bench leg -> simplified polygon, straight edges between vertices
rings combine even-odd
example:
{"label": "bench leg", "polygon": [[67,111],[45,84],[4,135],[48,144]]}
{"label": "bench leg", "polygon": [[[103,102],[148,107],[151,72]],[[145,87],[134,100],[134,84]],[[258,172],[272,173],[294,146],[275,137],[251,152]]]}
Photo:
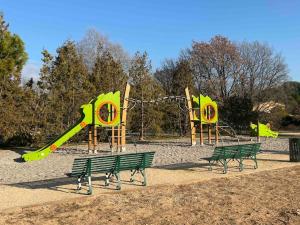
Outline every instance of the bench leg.
{"label": "bench leg", "polygon": [[121,190],[121,186],[120,175],[121,174],[117,173],[115,175],[117,179],[117,185],[116,189],[119,190]]}
{"label": "bench leg", "polygon": [[146,186],[147,185],[147,181],[146,174],[145,170],[141,170],[141,173],[144,179],[143,183],[142,181],[143,186]]}
{"label": "bench leg", "polygon": [[130,182],[134,182],[135,181],[134,176],[137,171],[138,170],[133,170],[135,171],[131,170],[131,173]]}
{"label": "bench leg", "polygon": [[212,164],[210,160],[209,163],[209,169],[207,170],[212,171]]}
{"label": "bench leg", "polygon": [[87,194],[90,195],[92,194],[92,185],[91,176],[89,176],[88,179],[88,190]]}
{"label": "bench leg", "polygon": [[228,165],[227,164],[227,160],[225,158],[224,163],[224,168],[223,173],[226,174],[227,172]]}
{"label": "bench leg", "polygon": [[110,177],[108,173],[106,173],[105,178],[105,186],[109,186],[110,183],[109,178]]}
{"label": "bench leg", "polygon": [[258,165],[257,160],[255,155],[253,159],[255,163],[254,169],[257,169],[258,167]]}
{"label": "bench leg", "polygon": [[244,160],[240,159],[239,164],[239,170],[242,171],[243,171],[244,167],[243,169],[243,161]]}
{"label": "bench leg", "polygon": [[81,190],[82,184],[81,183],[82,177],[78,177],[77,182],[78,180],[77,191]]}

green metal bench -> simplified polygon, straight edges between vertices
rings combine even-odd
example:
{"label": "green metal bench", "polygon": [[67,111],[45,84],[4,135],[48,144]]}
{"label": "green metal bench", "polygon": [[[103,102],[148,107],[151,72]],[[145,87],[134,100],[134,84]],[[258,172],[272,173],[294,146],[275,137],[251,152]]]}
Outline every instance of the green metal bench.
{"label": "green metal bench", "polygon": [[255,163],[254,169],[258,168],[257,159],[256,161],[256,156],[260,149],[260,143],[255,143],[251,144],[235,145],[225,146],[215,147],[213,154],[211,157],[201,158],[208,161],[209,163],[209,170],[212,170],[212,163],[218,163],[218,162],[222,164],[224,168],[222,173],[227,173],[228,167],[228,163],[232,160],[237,160],[239,163],[239,170],[242,171],[244,167],[243,162],[245,159],[249,159],[253,160]]}
{"label": "green metal bench", "polygon": [[255,143],[253,144],[249,144],[239,145],[238,151],[236,155],[235,154],[235,158],[239,163],[239,169],[241,172],[244,168],[243,162],[245,159],[249,159],[254,161],[255,165],[254,164],[254,169],[257,169],[258,167],[258,165],[256,157],[257,154],[260,150],[261,143]]}
{"label": "green metal bench", "polygon": [[238,150],[238,146],[237,145],[234,145],[230,146],[225,146],[215,147],[213,154],[211,157],[209,157],[201,158],[209,162],[209,170],[212,170],[212,163],[218,163],[218,162],[222,164],[224,168],[223,171],[223,173],[227,173],[228,165],[228,163],[232,160],[234,160],[234,157]]}
{"label": "green metal bench", "polygon": [[130,182],[134,182],[134,175],[139,171],[143,177],[143,181],[142,183],[145,187],[147,183],[145,169],[151,167],[155,152],[143,152],[141,153],[135,153],[115,155],[93,157],[79,158],[74,159],[72,171],[68,176],[73,177],[77,177],[78,181],[78,185],[77,190],[80,190],[82,181],[87,178],[88,180],[88,194],[92,194],[92,183],[91,178],[92,174],[105,173],[105,186],[109,186],[109,181],[112,176],[115,176],[117,180],[117,190],[120,190],[121,188],[120,172],[130,170],[131,174]]}

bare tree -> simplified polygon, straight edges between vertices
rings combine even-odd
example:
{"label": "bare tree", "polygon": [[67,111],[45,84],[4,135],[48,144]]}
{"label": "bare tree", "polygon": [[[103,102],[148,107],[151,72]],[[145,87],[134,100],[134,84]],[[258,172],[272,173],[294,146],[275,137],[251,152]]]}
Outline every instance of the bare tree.
{"label": "bare tree", "polygon": [[237,82],[239,78],[240,58],[238,50],[236,46],[229,40],[225,37],[219,36],[215,36],[208,43],[204,42],[194,42],[190,51],[191,63],[192,69],[194,74],[194,78],[196,83],[196,87],[199,92],[203,92],[209,94],[214,97],[224,100],[234,92],[236,87]]}
{"label": "bare tree", "polygon": [[216,36],[208,42],[194,42],[189,52],[192,69],[196,86],[199,92],[206,93],[223,101],[230,96],[235,95],[243,97],[248,96],[255,102],[259,102],[266,101],[270,96],[266,95],[266,90],[272,88],[276,87],[286,81],[288,72],[287,66],[284,61],[283,57],[266,44],[262,44],[256,41],[251,43],[247,42],[239,43],[235,44],[226,38],[221,36]]}
{"label": "bare tree", "polygon": [[166,59],[162,64],[161,68],[157,69],[155,73],[154,72],[154,76],[159,82],[161,84],[167,95],[172,95],[173,89],[173,85],[174,75],[176,71],[176,61],[172,59]]}
{"label": "bare tree", "polygon": [[127,71],[129,67],[129,64],[130,60],[128,55],[122,47],[122,46],[116,43],[112,43],[107,37],[101,34],[94,29],[89,29],[86,33],[84,37],[81,41],[78,42],[77,47],[77,48],[79,52],[83,57],[85,63],[90,71],[91,71],[95,64],[96,60],[97,57],[102,54],[106,52],[108,52],[111,54],[115,61],[120,62],[125,70]]}
{"label": "bare tree", "polygon": [[265,91],[265,90],[276,87],[280,85],[287,80],[288,76],[288,70],[283,58],[280,54],[274,52],[274,50],[266,44],[262,44],[256,41],[251,43],[247,42],[240,43],[238,47],[242,62],[240,74],[241,74],[240,85],[240,93],[246,94],[250,96],[252,100],[260,102],[267,100],[268,96]]}

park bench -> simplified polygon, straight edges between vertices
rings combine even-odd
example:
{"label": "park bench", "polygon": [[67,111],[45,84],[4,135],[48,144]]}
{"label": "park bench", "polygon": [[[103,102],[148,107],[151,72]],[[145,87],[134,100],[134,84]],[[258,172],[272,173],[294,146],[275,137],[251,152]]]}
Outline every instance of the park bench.
{"label": "park bench", "polygon": [[254,167],[256,170],[258,167],[256,156],[257,154],[260,150],[261,143],[252,143],[254,144],[249,144],[239,145],[237,155],[236,153],[235,158],[239,163],[239,170],[242,171],[244,167],[243,162],[245,159],[249,159],[254,161],[255,164]]}
{"label": "park bench", "polygon": [[255,164],[254,168],[258,168],[256,157],[256,155],[259,151],[260,147],[260,143],[252,143],[254,144],[233,145],[225,146],[221,146],[215,147],[214,151],[211,157],[201,158],[209,162],[209,170],[212,170],[212,164],[215,163],[219,163],[224,166],[223,173],[227,173],[228,167],[228,163],[232,160],[237,160],[239,163],[239,170],[242,171],[244,167],[242,162],[246,159],[250,159],[252,160],[256,163]]}
{"label": "park bench", "polygon": [[142,183],[145,187],[147,183],[145,169],[151,167],[155,152],[143,152],[139,153],[134,153],[115,155],[99,156],[93,157],[79,158],[75,158],[72,167],[72,172],[67,176],[73,177],[77,177],[78,185],[77,190],[81,190],[81,184],[83,180],[88,179],[88,194],[92,194],[92,174],[105,173],[105,186],[109,186],[109,181],[112,176],[116,177],[117,183],[117,190],[120,190],[121,188],[120,172],[130,170],[131,172],[130,182],[134,182],[134,176],[136,173],[140,173],[144,179]]}
{"label": "park bench", "polygon": [[207,160],[209,163],[209,170],[212,170],[212,164],[215,163],[219,163],[224,166],[223,173],[227,173],[228,165],[228,163],[232,160],[234,160],[234,157],[238,150],[238,149],[237,145],[233,145],[231,146],[221,146],[215,147],[214,151],[211,157],[206,157],[201,159]]}

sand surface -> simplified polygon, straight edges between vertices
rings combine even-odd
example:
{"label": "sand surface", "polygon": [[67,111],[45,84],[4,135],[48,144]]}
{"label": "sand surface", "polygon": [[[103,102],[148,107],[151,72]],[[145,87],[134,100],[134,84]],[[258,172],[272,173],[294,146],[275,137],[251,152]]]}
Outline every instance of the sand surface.
{"label": "sand surface", "polygon": [[0,216],[0,224],[116,224],[232,224],[300,224],[300,182],[300,166],[291,166],[278,169],[259,172],[237,176],[216,178],[205,181],[199,181],[191,183],[172,185],[168,184],[128,190],[118,192],[98,194],[91,196],[66,199],[45,204],[27,207],[19,207],[1,211]]}
{"label": "sand surface", "polygon": [[[220,166],[214,166],[212,171],[208,171],[208,166],[205,161],[199,160],[198,156],[211,154],[213,148],[209,146],[202,149],[183,146],[176,141],[160,145],[158,144],[144,145],[144,150],[150,150],[155,147],[158,152],[155,161],[155,167],[147,170],[148,187],[141,186],[141,177],[137,175],[137,181],[133,183],[128,182],[130,172],[121,172],[122,191],[116,191],[114,181],[109,187],[105,187],[102,175],[93,178],[93,196],[86,196],[86,185],[80,192],[76,192],[76,181],[58,173],[50,173],[61,167],[64,172],[78,154],[68,153],[60,153],[54,154],[45,161],[39,161],[32,164],[20,164],[6,159],[15,157],[16,152],[6,151],[0,151],[2,162],[6,162],[8,170],[2,172],[2,183],[0,187],[1,200],[0,205],[0,224],[122,224],[300,224],[300,163],[290,163],[287,148],[287,140],[281,139],[263,144],[263,153],[258,155],[258,169],[253,169],[254,161],[247,161],[244,172],[239,171],[237,162],[230,162],[228,173],[224,175]],[[30,177],[37,171],[41,176]],[[8,178],[10,174],[16,174],[12,179]],[[51,179],[43,179],[47,176]],[[41,170],[46,168],[50,170]]]}

